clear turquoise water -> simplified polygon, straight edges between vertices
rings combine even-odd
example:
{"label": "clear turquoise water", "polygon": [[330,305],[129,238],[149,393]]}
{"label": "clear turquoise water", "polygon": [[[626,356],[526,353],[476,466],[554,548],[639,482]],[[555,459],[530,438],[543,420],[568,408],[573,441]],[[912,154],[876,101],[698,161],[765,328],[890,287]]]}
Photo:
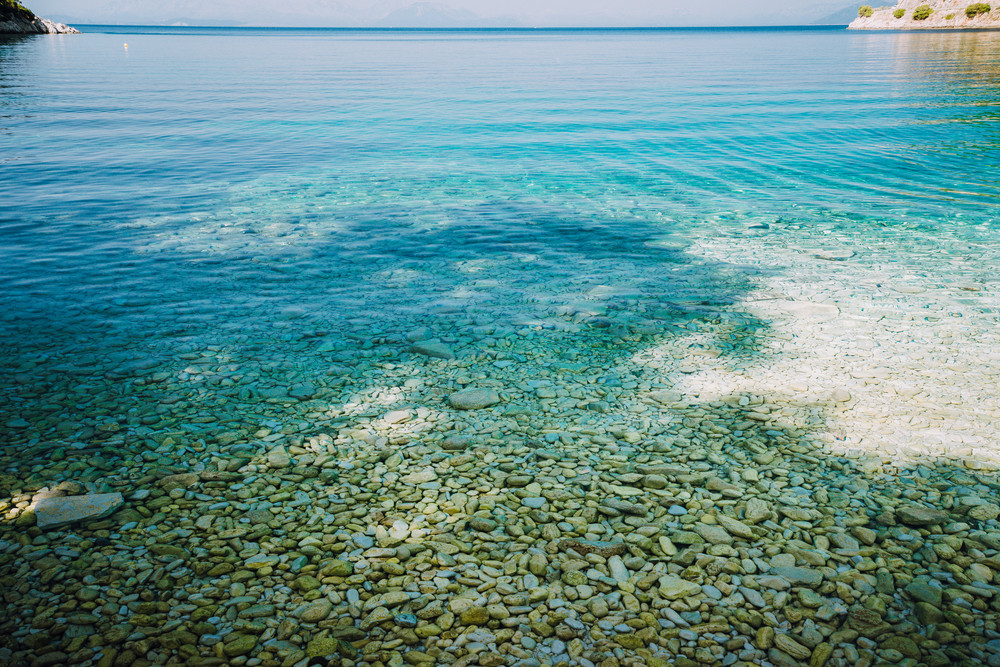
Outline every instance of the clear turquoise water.
{"label": "clear turquoise water", "polygon": [[[183,350],[221,346],[250,378],[285,384],[330,361],[304,342],[332,335],[377,346],[429,321],[466,331],[476,327],[568,328],[580,322],[562,312],[603,284],[620,297],[614,312],[639,312],[665,299],[736,303],[748,289],[736,264],[693,252],[694,245],[720,238],[738,239],[757,222],[781,231],[784,244],[865,241],[882,248],[903,273],[954,272],[954,280],[990,280],[1000,189],[1000,33],[853,33],[829,29],[499,32],[382,32],[259,30],[144,30],[94,28],[81,36],[0,41],[0,341],[10,415],[55,414],[37,400],[56,391],[113,392],[105,378],[184,372]],[[976,246],[959,271],[947,259]]]}
{"label": "clear turquoise water", "polygon": [[[0,41],[0,577],[5,582],[0,663],[71,664],[188,659],[194,609],[213,603],[196,650],[205,657],[259,631],[260,649],[226,664],[319,663],[302,656],[336,624],[377,617],[368,594],[404,589],[425,594],[390,613],[466,598],[509,602],[514,634],[437,619],[447,634],[415,644],[386,623],[366,629],[363,664],[399,664],[411,648],[467,665],[479,649],[509,664],[531,651],[545,665],[580,643],[593,666],[614,650],[624,664],[646,664],[620,635],[639,604],[693,634],[661,634],[655,652],[670,663],[680,650],[704,662],[727,647],[725,664],[768,664],[746,624],[716,624],[738,606],[757,607],[780,632],[812,646],[836,627],[862,629],[865,640],[841,632],[830,665],[859,664],[891,635],[928,635],[953,664],[996,664],[995,556],[1000,364],[1000,33],[855,34],[840,30],[485,32],[117,31]],[[710,583],[695,601],[586,572],[589,586],[569,586],[564,537],[630,541],[624,567]],[[71,493],[122,492],[129,505],[112,519],[37,531],[27,510],[43,487]],[[750,496],[775,510],[746,540],[701,545],[674,560],[661,538],[698,525],[673,519],[742,516]],[[963,635],[910,616],[911,579],[947,586],[941,605]],[[948,530],[895,527],[888,507],[904,502],[949,510]],[[334,608],[321,624],[291,621],[309,595],[296,573],[316,572]],[[804,563],[794,592],[744,576],[780,563]],[[531,639],[527,622],[559,623],[565,613],[578,620],[579,640]],[[487,409],[460,410],[454,394],[462,388],[493,389]],[[328,578],[314,568],[334,553],[354,563],[355,576]],[[408,343],[431,335],[456,354],[448,360],[419,355]],[[539,577],[524,568],[528,551],[551,556]],[[799,583],[815,587],[827,610],[808,610]],[[615,611],[586,612],[596,589]],[[883,564],[897,573],[895,597],[885,594]],[[466,522],[473,513],[498,525],[491,534]],[[224,559],[240,573],[199,569]],[[387,564],[405,561],[405,579]]]}

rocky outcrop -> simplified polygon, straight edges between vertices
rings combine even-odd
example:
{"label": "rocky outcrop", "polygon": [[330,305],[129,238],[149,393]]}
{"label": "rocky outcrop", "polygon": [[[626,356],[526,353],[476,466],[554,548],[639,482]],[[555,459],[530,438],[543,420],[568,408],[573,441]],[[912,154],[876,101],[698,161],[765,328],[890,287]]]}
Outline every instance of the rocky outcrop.
{"label": "rocky outcrop", "polygon": [[[990,8],[989,12],[967,14],[967,10],[970,6],[981,4],[972,0],[900,0],[895,6],[873,9],[870,16],[858,16],[847,28],[855,30],[885,30],[900,29],[904,30],[927,29],[1000,29],[1000,1],[993,0],[992,4],[986,3]],[[914,18],[914,13],[917,8],[924,5],[929,6],[932,11],[928,17],[922,19]]]}
{"label": "rocky outcrop", "polygon": [[19,18],[4,21],[0,21],[0,34],[79,34],[80,31],[65,24],[55,22],[39,17],[35,17],[31,20],[27,20]]}
{"label": "rocky outcrop", "polygon": [[0,0],[0,34],[69,34],[80,33],[76,29],[61,23],[57,23],[37,16],[14,0]]}

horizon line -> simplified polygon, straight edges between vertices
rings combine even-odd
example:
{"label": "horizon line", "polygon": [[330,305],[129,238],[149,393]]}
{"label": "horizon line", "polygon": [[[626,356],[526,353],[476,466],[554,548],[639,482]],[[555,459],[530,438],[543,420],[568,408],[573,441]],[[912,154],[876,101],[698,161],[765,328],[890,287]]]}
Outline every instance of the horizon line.
{"label": "horizon line", "polygon": [[616,26],[370,26],[285,26],[249,25],[172,24],[144,24],[86,23],[74,21],[72,26],[115,28],[199,29],[294,30],[319,31],[329,30],[350,31],[632,31],[655,30],[764,30],[778,28],[789,28],[818,30],[838,28],[846,28],[849,23],[811,24],[762,24],[740,25]]}

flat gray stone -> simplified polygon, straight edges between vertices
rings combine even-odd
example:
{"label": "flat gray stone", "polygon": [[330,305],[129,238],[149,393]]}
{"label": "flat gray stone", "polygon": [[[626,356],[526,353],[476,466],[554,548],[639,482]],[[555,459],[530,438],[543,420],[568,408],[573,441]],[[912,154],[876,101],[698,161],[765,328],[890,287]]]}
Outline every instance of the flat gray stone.
{"label": "flat gray stone", "polygon": [[733,535],[746,539],[753,539],[754,535],[752,529],[747,525],[737,520],[722,514],[717,514],[716,519],[721,526],[728,532]]}
{"label": "flat gray stone", "polygon": [[278,469],[283,468],[288,468],[291,464],[291,458],[283,448],[278,448],[268,453],[267,458],[267,462],[269,467]]}
{"label": "flat gray stone", "polygon": [[683,398],[682,394],[678,392],[665,390],[658,390],[656,391],[649,392],[648,397],[657,402],[663,404],[672,404],[681,401]]}
{"label": "flat gray stone", "polygon": [[856,539],[851,536],[844,533],[833,533],[828,535],[829,540],[835,547],[839,549],[856,550],[860,549],[860,545]]}
{"label": "flat gray stone", "polygon": [[748,523],[755,524],[760,522],[770,517],[771,513],[770,507],[767,502],[758,498],[752,498],[747,501],[745,512],[745,519]]}
{"label": "flat gray stone", "polygon": [[821,572],[808,568],[792,566],[780,566],[771,568],[771,574],[778,576],[783,578],[793,585],[803,585],[812,587],[817,586],[822,582],[823,577]]}
{"label": "flat gray stone", "polygon": [[314,385],[307,383],[299,383],[288,388],[288,395],[293,398],[304,401],[312,398],[316,393],[316,389]]}
{"label": "flat gray stone", "polygon": [[417,485],[433,481],[437,479],[437,473],[431,468],[425,468],[425,469],[414,471],[400,478],[401,482],[412,485]]}
{"label": "flat gray stone", "polygon": [[765,598],[757,591],[744,586],[739,589],[745,600],[751,604],[758,608],[762,608],[767,605]]}
{"label": "flat gray stone", "polygon": [[426,327],[421,327],[410,331],[406,335],[406,340],[412,343],[429,340],[432,338],[432,333],[430,329]]}
{"label": "flat gray stone", "polygon": [[756,580],[759,585],[769,589],[781,591],[790,588],[790,583],[785,578],[772,575],[761,575],[756,578]]}
{"label": "flat gray stone", "polygon": [[622,513],[637,516],[644,516],[648,513],[648,508],[642,504],[634,503],[618,499],[607,499],[603,501],[602,506],[609,508]]}
{"label": "flat gray stone", "polygon": [[694,527],[695,532],[703,538],[707,542],[711,544],[723,544],[728,545],[733,543],[733,537],[722,527],[715,525],[696,524]]}
{"label": "flat gray stone", "polygon": [[442,449],[449,451],[461,451],[467,449],[473,442],[472,438],[465,436],[448,436],[442,443]]}
{"label": "flat gray stone", "polygon": [[121,493],[100,494],[43,498],[37,501],[34,508],[37,526],[42,529],[66,524],[81,520],[101,518],[106,516],[113,512],[123,504],[124,500]]}
{"label": "flat gray stone", "polygon": [[937,607],[941,607],[943,596],[943,591],[940,587],[930,584],[927,580],[915,579],[903,589],[917,601],[925,602]]}
{"label": "flat gray stone", "polygon": [[608,560],[607,564],[612,577],[619,582],[627,582],[630,578],[630,574],[621,558],[617,555],[613,555]]}
{"label": "flat gray stone", "polygon": [[914,526],[923,526],[949,522],[950,516],[946,511],[915,505],[899,507],[896,511],[896,516],[899,521],[907,525]]}
{"label": "flat gray stone", "polygon": [[468,524],[472,529],[483,532],[491,532],[498,527],[498,523],[492,519],[481,517],[470,517]]}
{"label": "flat gray stone", "polygon": [[448,400],[452,407],[462,410],[482,409],[498,403],[502,400],[496,390],[492,389],[483,389],[473,388],[471,389],[465,389],[450,395]]}
{"label": "flat gray stone", "polygon": [[681,598],[702,594],[701,586],[693,582],[682,579],[676,575],[670,574],[659,579],[659,591],[662,597],[668,600],[675,600]]}
{"label": "flat gray stone", "polygon": [[625,553],[627,548],[623,542],[612,542],[594,541],[577,538],[562,541],[559,546],[563,550],[572,550],[579,554],[584,556],[591,553],[595,553],[600,555],[605,558],[609,558],[614,555]]}
{"label": "flat gray stone", "polygon": [[317,622],[328,617],[333,607],[331,602],[325,599],[321,599],[307,605],[299,610],[299,618],[304,621],[309,622]]}
{"label": "flat gray stone", "polygon": [[434,358],[449,359],[453,359],[455,355],[449,347],[439,341],[429,340],[425,341],[415,341],[409,348],[410,352]]}

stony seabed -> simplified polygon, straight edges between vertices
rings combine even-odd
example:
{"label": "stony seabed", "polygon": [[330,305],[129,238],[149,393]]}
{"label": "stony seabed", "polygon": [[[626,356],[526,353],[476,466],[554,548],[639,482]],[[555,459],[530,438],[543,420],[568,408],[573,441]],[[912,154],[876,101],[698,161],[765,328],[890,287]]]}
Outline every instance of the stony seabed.
{"label": "stony seabed", "polygon": [[[301,667],[312,665],[620,665],[930,666],[1000,664],[1000,507],[993,449],[998,410],[995,383],[997,291],[991,261],[968,262],[961,251],[933,254],[955,270],[890,269],[907,229],[885,229],[863,242],[818,228],[808,236],[788,221],[733,215],[718,236],[693,240],[682,255],[653,240],[571,258],[499,253],[500,259],[443,260],[434,249],[379,275],[378,293],[326,311],[296,306],[297,275],[317,270],[296,255],[240,262],[232,293],[261,284],[287,306],[266,316],[232,295],[204,299],[213,316],[134,295],[106,301],[99,310],[101,345],[77,334],[93,314],[62,307],[63,327],[39,326],[29,313],[8,338],[20,346],[3,374],[3,473],[0,477],[0,581],[6,612],[0,620],[0,662],[9,665],[231,665]],[[461,233],[492,235],[492,230],[451,230],[445,242],[469,248]],[[161,284],[178,285],[167,264],[150,265]],[[145,350],[115,343],[146,331]],[[528,268],[550,259],[544,283]],[[185,316],[213,333],[190,333]],[[414,303],[417,283],[430,303]]]}

